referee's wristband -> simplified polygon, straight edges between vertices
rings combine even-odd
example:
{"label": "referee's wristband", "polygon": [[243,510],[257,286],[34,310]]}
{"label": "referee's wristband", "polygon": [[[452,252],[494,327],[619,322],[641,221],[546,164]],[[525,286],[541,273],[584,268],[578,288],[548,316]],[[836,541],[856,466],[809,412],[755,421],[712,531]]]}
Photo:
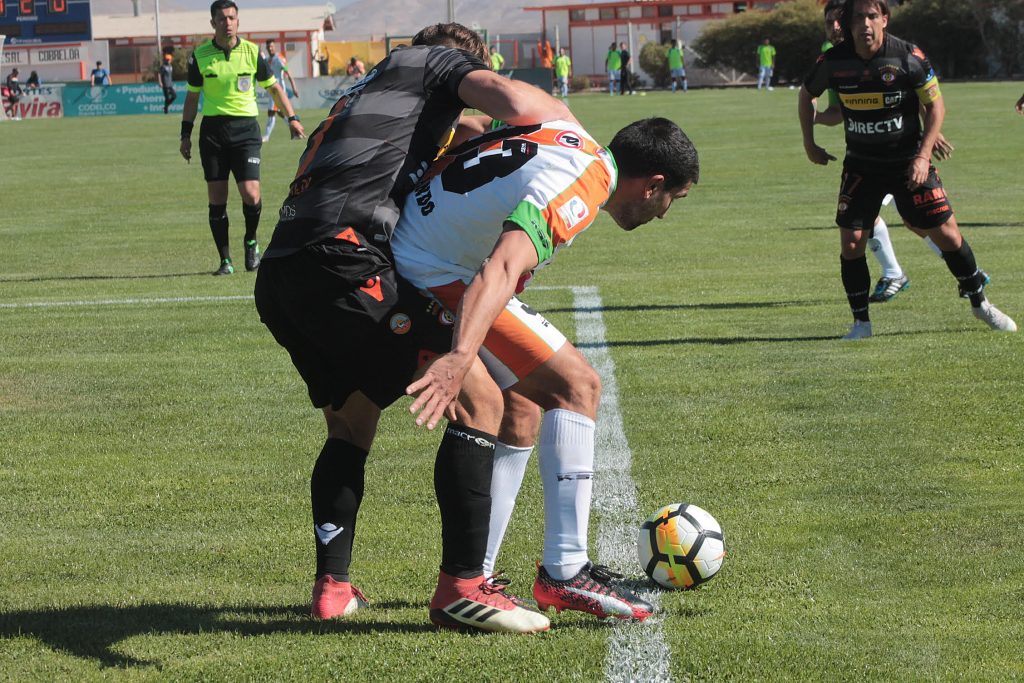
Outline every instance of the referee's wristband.
{"label": "referee's wristband", "polygon": [[298,115],[292,115],[288,117],[287,116],[287,121],[290,122],[296,122],[300,121],[300,119]]}
{"label": "referee's wristband", "polygon": [[186,139],[190,138],[192,131],[194,127],[194,122],[182,120],[181,125],[181,131],[180,135],[181,139]]}

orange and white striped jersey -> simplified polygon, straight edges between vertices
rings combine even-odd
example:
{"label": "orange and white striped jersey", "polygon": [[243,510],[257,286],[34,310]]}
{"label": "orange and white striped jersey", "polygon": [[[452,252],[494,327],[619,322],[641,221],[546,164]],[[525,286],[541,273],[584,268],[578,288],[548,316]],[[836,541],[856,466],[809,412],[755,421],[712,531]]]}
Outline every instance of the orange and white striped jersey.
{"label": "orange and white striped jersey", "polygon": [[507,220],[520,226],[530,237],[537,251],[539,267],[549,262],[560,247],[568,246],[579,233],[590,226],[616,186],[617,170],[611,154],[575,123],[560,121],[539,125],[500,128],[465,142],[439,161],[428,180],[421,183],[407,198],[391,242],[398,273],[420,288],[434,287],[460,280],[468,283],[493,249]]}

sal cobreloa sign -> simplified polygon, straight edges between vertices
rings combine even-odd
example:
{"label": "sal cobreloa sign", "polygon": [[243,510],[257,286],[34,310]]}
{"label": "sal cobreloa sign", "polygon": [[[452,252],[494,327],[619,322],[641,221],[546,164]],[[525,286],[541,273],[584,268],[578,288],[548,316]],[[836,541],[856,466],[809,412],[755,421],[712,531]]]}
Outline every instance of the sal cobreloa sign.
{"label": "sal cobreloa sign", "polygon": [[91,61],[87,50],[80,46],[63,46],[61,47],[36,47],[32,48],[24,47],[6,48],[3,53],[3,66],[35,66],[76,63],[82,61]]}

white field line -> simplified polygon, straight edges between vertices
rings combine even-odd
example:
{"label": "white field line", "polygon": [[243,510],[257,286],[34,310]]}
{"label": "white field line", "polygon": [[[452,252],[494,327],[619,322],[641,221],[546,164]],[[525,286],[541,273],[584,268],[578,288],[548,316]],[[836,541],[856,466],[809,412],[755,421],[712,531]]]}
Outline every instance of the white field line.
{"label": "white field line", "polygon": [[142,306],[174,303],[219,302],[247,300],[253,300],[253,295],[225,295],[220,296],[165,297],[161,298],[135,298],[117,299],[49,301],[14,303],[0,303],[0,309],[17,309],[63,307],[102,306],[125,305],[131,306],[136,305]]}
{"label": "white field line", "polygon": [[[602,300],[596,287],[573,287],[576,333],[581,352],[600,375],[603,387],[597,422],[594,491],[592,506],[599,516],[597,535],[597,559],[615,569],[632,575],[637,567],[636,546],[638,523],[638,504],[635,484],[631,476],[631,451],[625,435],[619,404],[614,362],[607,347]],[[639,591],[640,595],[655,606],[657,612],[642,623],[617,623],[611,628],[604,672],[608,681],[638,683],[670,681],[670,651],[664,636],[662,612],[657,611],[661,599],[656,591]]]}

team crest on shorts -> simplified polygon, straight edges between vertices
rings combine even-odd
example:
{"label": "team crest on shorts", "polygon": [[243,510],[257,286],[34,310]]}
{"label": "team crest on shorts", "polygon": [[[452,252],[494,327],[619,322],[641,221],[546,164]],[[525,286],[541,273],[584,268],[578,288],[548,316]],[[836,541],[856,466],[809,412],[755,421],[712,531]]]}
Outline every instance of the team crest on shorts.
{"label": "team crest on shorts", "polygon": [[438,319],[441,324],[445,326],[453,326],[455,321],[455,316],[451,312],[446,309],[442,308],[439,312]]}
{"label": "team crest on shorts", "polygon": [[838,213],[844,213],[849,207],[850,197],[844,195],[840,195],[837,208]]}
{"label": "team crest on shorts", "polygon": [[390,329],[394,334],[401,335],[405,334],[411,330],[412,322],[409,316],[403,313],[396,313],[391,318],[389,322]]}

